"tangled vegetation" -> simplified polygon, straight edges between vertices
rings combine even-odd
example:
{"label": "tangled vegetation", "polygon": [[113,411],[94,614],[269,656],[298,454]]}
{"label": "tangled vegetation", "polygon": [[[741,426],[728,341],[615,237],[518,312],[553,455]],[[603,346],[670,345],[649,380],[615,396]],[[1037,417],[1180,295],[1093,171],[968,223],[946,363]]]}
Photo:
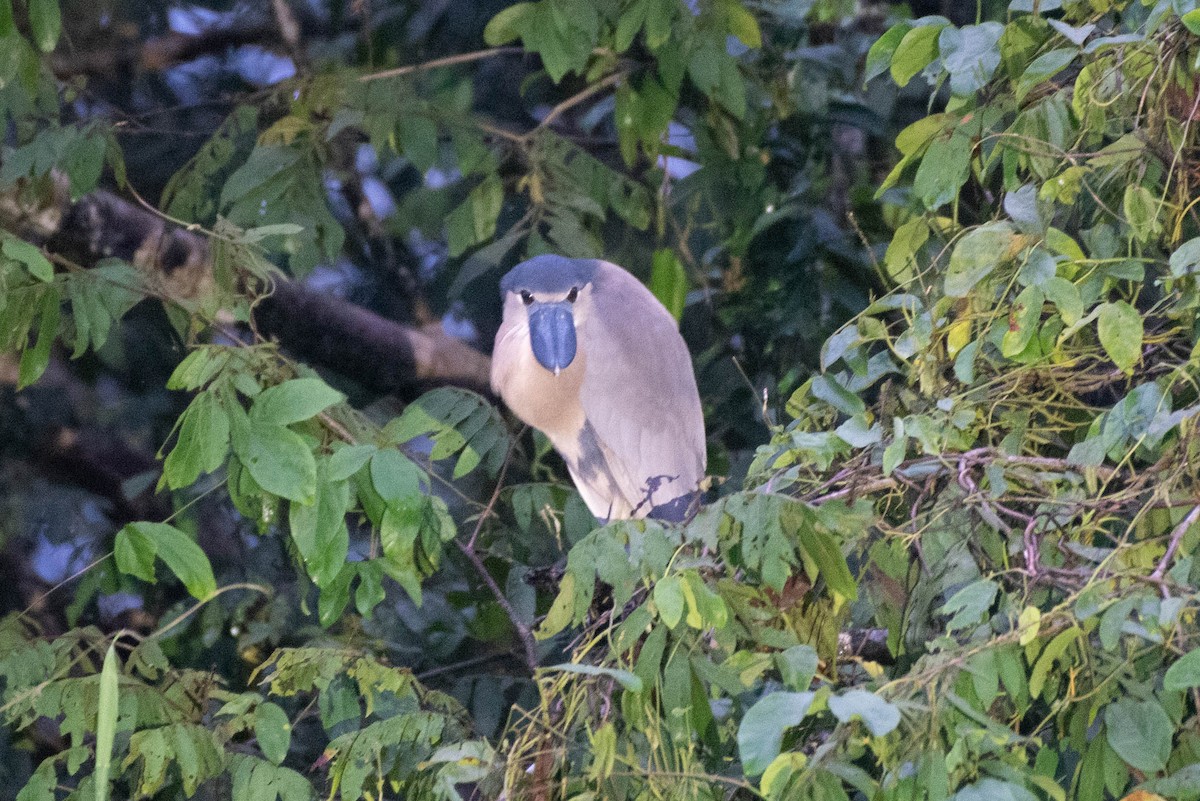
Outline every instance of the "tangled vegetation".
{"label": "tangled vegetation", "polygon": [[[538,0],[500,8],[482,32],[489,48],[387,66],[356,50],[238,101],[163,188],[160,212],[135,192],[119,125],[83,115],[82,85],[62,78],[58,2],[0,3],[0,103],[11,128],[0,165],[0,338],[17,386],[35,391],[61,355],[111,367],[115,339],[148,304],[174,339],[161,384],[186,400],[165,412],[161,466],[122,485],[129,508],[80,572],[0,621],[0,751],[23,801],[69,798],[622,799],[1200,800],[1199,564],[1200,226],[1196,197],[1200,107],[1200,8],[1187,0],[1016,0],[987,20],[849,18],[839,3]],[[716,467],[729,473],[767,420],[747,467],[684,527],[628,520],[597,527],[540,436],[511,429],[459,355],[454,375],[438,374],[437,340],[404,328],[405,389],[445,383],[395,411],[370,398],[383,367],[352,373],[364,316],[333,359],[287,324],[288,309],[327,310],[299,281],[351,252],[375,254],[390,237],[433,249],[438,267],[388,280],[429,292],[433,307],[484,322],[501,266],[547,250],[637,265],[695,345]],[[370,227],[334,203],[331,185],[351,184],[359,146],[374,156],[399,202]],[[498,119],[479,90],[488,62],[534,55],[522,69],[528,112]],[[913,95],[926,104],[895,137],[895,153],[871,164],[869,143]],[[141,222],[119,242],[85,226],[117,210]],[[135,513],[150,484],[171,506],[162,516]],[[141,616],[105,617],[102,604],[134,596]],[[227,551],[212,547],[218,520],[232,520]]]}

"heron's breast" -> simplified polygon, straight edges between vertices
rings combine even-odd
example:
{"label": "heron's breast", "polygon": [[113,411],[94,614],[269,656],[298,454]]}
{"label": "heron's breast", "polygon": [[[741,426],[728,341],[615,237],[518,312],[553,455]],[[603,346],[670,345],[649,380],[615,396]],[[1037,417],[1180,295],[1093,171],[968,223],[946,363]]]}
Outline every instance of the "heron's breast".
{"label": "heron's breast", "polygon": [[523,347],[501,390],[506,404],[520,419],[543,432],[558,446],[561,441],[576,439],[585,422],[585,416],[580,397],[580,392],[584,377],[586,357],[581,347],[571,364],[557,375],[545,369],[534,357],[531,348]]}

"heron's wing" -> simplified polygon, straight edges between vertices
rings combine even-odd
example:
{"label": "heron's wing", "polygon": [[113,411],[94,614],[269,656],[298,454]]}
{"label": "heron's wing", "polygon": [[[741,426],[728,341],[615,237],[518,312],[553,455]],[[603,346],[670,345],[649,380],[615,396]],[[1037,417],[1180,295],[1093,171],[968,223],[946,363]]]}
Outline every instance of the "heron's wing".
{"label": "heron's wing", "polygon": [[694,491],[705,472],[705,440],[704,425],[690,355],[671,315],[638,280],[620,268],[607,264],[598,272],[592,296],[592,308],[585,325],[586,369],[580,395],[586,419],[633,516],[644,516],[652,508]]}

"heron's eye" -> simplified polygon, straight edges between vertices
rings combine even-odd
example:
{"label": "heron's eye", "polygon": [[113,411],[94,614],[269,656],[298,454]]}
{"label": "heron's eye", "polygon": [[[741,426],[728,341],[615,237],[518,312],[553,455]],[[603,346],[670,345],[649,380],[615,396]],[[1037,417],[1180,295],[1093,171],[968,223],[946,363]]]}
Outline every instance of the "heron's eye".
{"label": "heron's eye", "polygon": [[566,296],[566,300],[570,303],[574,303],[578,296],[578,288],[573,287]]}
{"label": "heron's eye", "polygon": [[533,301],[533,297],[531,293],[523,290],[519,293],[522,300],[525,306],[531,305]]}

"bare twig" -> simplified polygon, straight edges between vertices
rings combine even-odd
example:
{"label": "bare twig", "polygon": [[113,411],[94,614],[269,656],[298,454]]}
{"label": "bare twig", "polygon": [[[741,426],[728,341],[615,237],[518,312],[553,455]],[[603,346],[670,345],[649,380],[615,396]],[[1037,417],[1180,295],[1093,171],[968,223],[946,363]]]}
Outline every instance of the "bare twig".
{"label": "bare twig", "polygon": [[[1060,458],[1014,455],[1005,454],[986,446],[956,454],[943,454],[910,459],[897,466],[893,473],[900,474],[917,469],[940,469],[962,480],[967,468],[989,462],[995,462],[1007,465],[1031,467],[1054,471],[1081,473],[1089,469],[1106,482],[1124,471],[1103,466],[1085,468]],[[803,500],[816,506],[825,502],[898,487],[902,484],[894,476],[882,476],[880,466],[863,463],[859,469],[844,469],[812,491],[799,497]],[[1027,516],[1016,513],[1011,514],[1027,521]],[[830,490],[839,484],[849,484],[840,489]],[[971,492],[974,481],[969,481],[970,486],[963,486]]]}
{"label": "bare twig", "polygon": [[1036,534],[1035,529],[1038,517],[1032,516],[1025,528],[1023,534],[1025,568],[1030,577],[1036,579],[1040,570],[1040,542]]}
{"label": "bare twig", "polygon": [[1170,563],[1174,557],[1181,543],[1183,537],[1189,529],[1200,517],[1200,503],[1188,513],[1172,531],[1170,537],[1166,551],[1155,569],[1151,574],[1152,579],[1162,579]]}
{"label": "bare twig", "polygon": [[521,47],[513,46],[494,48],[449,56],[411,65],[386,70],[361,76],[358,80],[365,82],[402,76],[437,68],[472,62],[495,57],[522,54],[526,51]]}
{"label": "bare twig", "polygon": [[439,666],[415,675],[417,679],[423,683],[434,677],[479,666],[506,656],[506,652],[494,652],[480,655],[456,662]]}
{"label": "bare twig", "polygon": [[540,131],[547,128],[565,112],[623,80],[626,76],[625,71],[618,71],[611,74],[555,105],[535,127],[523,135],[522,139],[527,142]]}
{"label": "bare twig", "polygon": [[455,544],[471,563],[512,623],[523,646],[525,661],[532,674],[537,668],[539,663],[537,655],[536,642],[531,628],[522,620],[492,576],[481,558],[475,550],[467,544],[455,539]]}
{"label": "bare twig", "polygon": [[504,485],[504,480],[518,437],[514,437],[511,441],[496,481],[496,485],[488,502],[480,513],[473,531],[466,544],[456,538],[454,542],[472,564],[512,623],[522,644],[527,665],[531,673],[537,669],[538,663],[536,643],[531,629],[520,617],[492,576],[476,551],[475,547],[485,521],[494,514],[494,509]]}
{"label": "bare twig", "polygon": [[504,485],[504,480],[517,442],[524,431],[523,427],[521,432],[511,438],[505,457],[498,474],[493,492],[484,508],[480,514],[474,529],[466,545],[473,550],[486,520],[494,514],[494,509]]}
{"label": "bare twig", "polygon": [[274,590],[270,586],[246,582],[240,582],[222,586],[202,600],[198,601],[183,612],[145,637],[144,639],[154,639],[162,636],[201,609],[204,605],[229,591],[236,590],[251,590],[268,597],[273,596]]}

